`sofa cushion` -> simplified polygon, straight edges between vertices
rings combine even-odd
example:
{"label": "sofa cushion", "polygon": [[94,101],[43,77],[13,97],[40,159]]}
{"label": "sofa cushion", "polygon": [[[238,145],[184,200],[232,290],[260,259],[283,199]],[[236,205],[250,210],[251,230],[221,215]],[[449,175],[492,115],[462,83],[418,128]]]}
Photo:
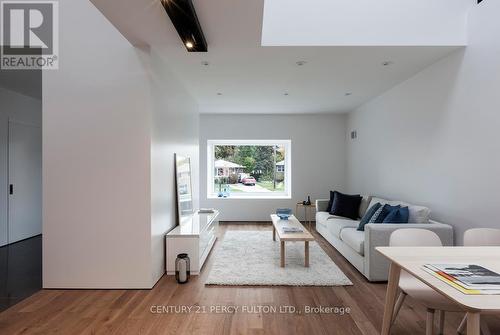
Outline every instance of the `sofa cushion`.
{"label": "sofa cushion", "polygon": [[384,223],[408,223],[409,216],[409,212],[408,207],[404,207],[400,208],[397,208],[391,211],[386,217],[383,222]]}
{"label": "sofa cushion", "polygon": [[340,238],[340,234],[343,229],[346,228],[355,228],[359,225],[359,221],[357,221],[346,218],[335,216],[331,217],[327,220],[327,227],[330,233],[338,238]]}
{"label": "sofa cushion", "polygon": [[386,217],[394,210],[401,208],[401,205],[393,206],[386,204],[384,204],[381,211],[374,221],[374,223],[383,223]]}
{"label": "sofa cushion", "polygon": [[333,216],[327,212],[317,212],[316,215],[316,223],[317,225],[321,225],[326,227],[327,223],[327,220]]}
{"label": "sofa cushion", "polygon": [[354,250],[359,254],[363,256],[364,254],[364,247],[365,233],[361,231],[359,231],[355,228],[343,228],[340,234],[340,237],[343,242]]}
{"label": "sofa cushion", "polygon": [[331,212],[331,210],[333,202],[335,196],[335,192],[334,191],[330,191],[330,194],[327,210],[325,211],[330,212]]}
{"label": "sofa cushion", "polygon": [[[363,217],[368,209],[371,202],[372,196],[367,195],[363,195],[360,203],[358,216],[361,218]],[[326,211],[331,213],[331,210],[335,193],[334,191],[330,191],[330,196]]]}
{"label": "sofa cushion", "polygon": [[367,210],[364,216],[363,216],[357,229],[359,231],[364,231],[364,226],[369,223],[373,215],[379,210],[382,205],[380,203],[376,203]]}
{"label": "sofa cushion", "polygon": [[375,223],[377,219],[382,212],[383,208],[384,210],[384,205],[381,205],[370,218],[368,223]]}
{"label": "sofa cushion", "polygon": [[378,202],[382,204],[386,204],[394,206],[399,205],[402,207],[408,207],[409,212],[409,216],[408,223],[429,223],[430,213],[430,209],[426,207],[422,206],[418,206],[410,204],[400,201],[393,201],[375,197],[372,197],[369,208]]}
{"label": "sofa cushion", "polygon": [[350,218],[356,220],[359,216],[359,210],[361,202],[362,197],[359,195],[349,195],[345,194],[335,191],[332,206],[329,214]]}
{"label": "sofa cushion", "polygon": [[369,207],[372,197],[370,196],[363,195],[359,209],[359,218],[365,217],[364,216]]}

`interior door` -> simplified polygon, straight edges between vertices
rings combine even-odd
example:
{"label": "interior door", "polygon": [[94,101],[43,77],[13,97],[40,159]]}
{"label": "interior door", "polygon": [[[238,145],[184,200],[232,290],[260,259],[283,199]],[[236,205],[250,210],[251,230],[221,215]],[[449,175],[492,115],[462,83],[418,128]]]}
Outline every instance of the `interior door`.
{"label": "interior door", "polygon": [[9,120],[9,185],[8,230],[9,243],[11,243],[34,236],[42,233],[42,140],[41,127],[17,122]]}

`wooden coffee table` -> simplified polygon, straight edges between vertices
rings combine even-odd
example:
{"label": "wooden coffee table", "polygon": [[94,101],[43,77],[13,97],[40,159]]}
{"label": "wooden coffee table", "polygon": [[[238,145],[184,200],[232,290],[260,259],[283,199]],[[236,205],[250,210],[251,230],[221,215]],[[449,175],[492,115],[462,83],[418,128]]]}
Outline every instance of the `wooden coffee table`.
{"label": "wooden coffee table", "polygon": [[[287,220],[281,220],[276,214],[272,214],[271,217],[273,225],[273,241],[276,241],[276,234],[277,234],[281,244],[280,247],[280,260],[281,258],[280,266],[285,268],[285,241],[304,241],[305,245],[305,267],[309,267],[309,241],[314,241],[314,237],[310,233],[293,215]],[[284,233],[282,229],[283,226],[290,227],[295,227],[300,228],[304,231],[296,233]]]}

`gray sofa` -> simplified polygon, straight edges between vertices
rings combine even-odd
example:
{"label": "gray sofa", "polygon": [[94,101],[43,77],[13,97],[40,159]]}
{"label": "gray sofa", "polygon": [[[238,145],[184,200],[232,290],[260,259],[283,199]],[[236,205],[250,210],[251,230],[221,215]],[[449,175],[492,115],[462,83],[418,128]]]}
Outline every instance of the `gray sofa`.
{"label": "gray sofa", "polygon": [[380,246],[388,246],[391,233],[397,229],[412,228],[421,228],[431,230],[439,236],[443,244],[447,246],[453,245],[453,228],[449,225],[436,222],[429,219],[430,210],[425,207],[412,205],[399,201],[393,201],[364,195],[359,212],[359,218],[363,217],[368,208],[378,202],[384,204],[408,206],[410,210],[410,223],[404,224],[367,224],[364,231],[357,231],[360,219],[354,220],[329,214],[327,210],[329,199],[316,200],[316,230],[356,268],[370,281],[386,281],[388,276],[389,261],[374,249]]}

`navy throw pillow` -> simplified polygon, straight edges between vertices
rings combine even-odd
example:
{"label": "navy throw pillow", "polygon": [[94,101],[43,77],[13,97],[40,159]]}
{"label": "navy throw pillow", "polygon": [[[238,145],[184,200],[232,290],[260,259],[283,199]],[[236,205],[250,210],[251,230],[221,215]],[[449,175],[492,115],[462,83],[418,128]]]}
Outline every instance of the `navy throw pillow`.
{"label": "navy throw pillow", "polygon": [[376,221],[378,217],[381,213],[383,209],[383,205],[381,205],[374,214],[373,214],[368,223],[375,223],[375,221]]}
{"label": "navy throw pillow", "polygon": [[358,219],[359,213],[359,208],[361,203],[362,197],[359,195],[349,195],[343,194],[335,190],[331,209],[329,213],[333,215],[349,218],[354,220]]}
{"label": "navy throw pillow", "polygon": [[359,225],[357,229],[359,231],[364,231],[364,229],[365,225],[369,223],[372,217],[382,205],[379,203],[377,203],[375,204],[369,208],[361,220]]}
{"label": "navy throw pillow", "polygon": [[330,197],[327,209],[327,212],[331,212],[331,210],[334,198],[335,193],[334,191],[330,191]]}
{"label": "navy throw pillow", "polygon": [[382,206],[382,209],[376,218],[371,217],[373,218],[369,221],[371,222],[376,223],[383,223],[385,219],[389,214],[392,211],[400,208],[400,206],[391,206],[387,204],[386,204]]}
{"label": "navy throw pillow", "polygon": [[391,211],[386,217],[383,222],[384,223],[408,223],[409,219],[409,211],[408,207],[403,207]]}

